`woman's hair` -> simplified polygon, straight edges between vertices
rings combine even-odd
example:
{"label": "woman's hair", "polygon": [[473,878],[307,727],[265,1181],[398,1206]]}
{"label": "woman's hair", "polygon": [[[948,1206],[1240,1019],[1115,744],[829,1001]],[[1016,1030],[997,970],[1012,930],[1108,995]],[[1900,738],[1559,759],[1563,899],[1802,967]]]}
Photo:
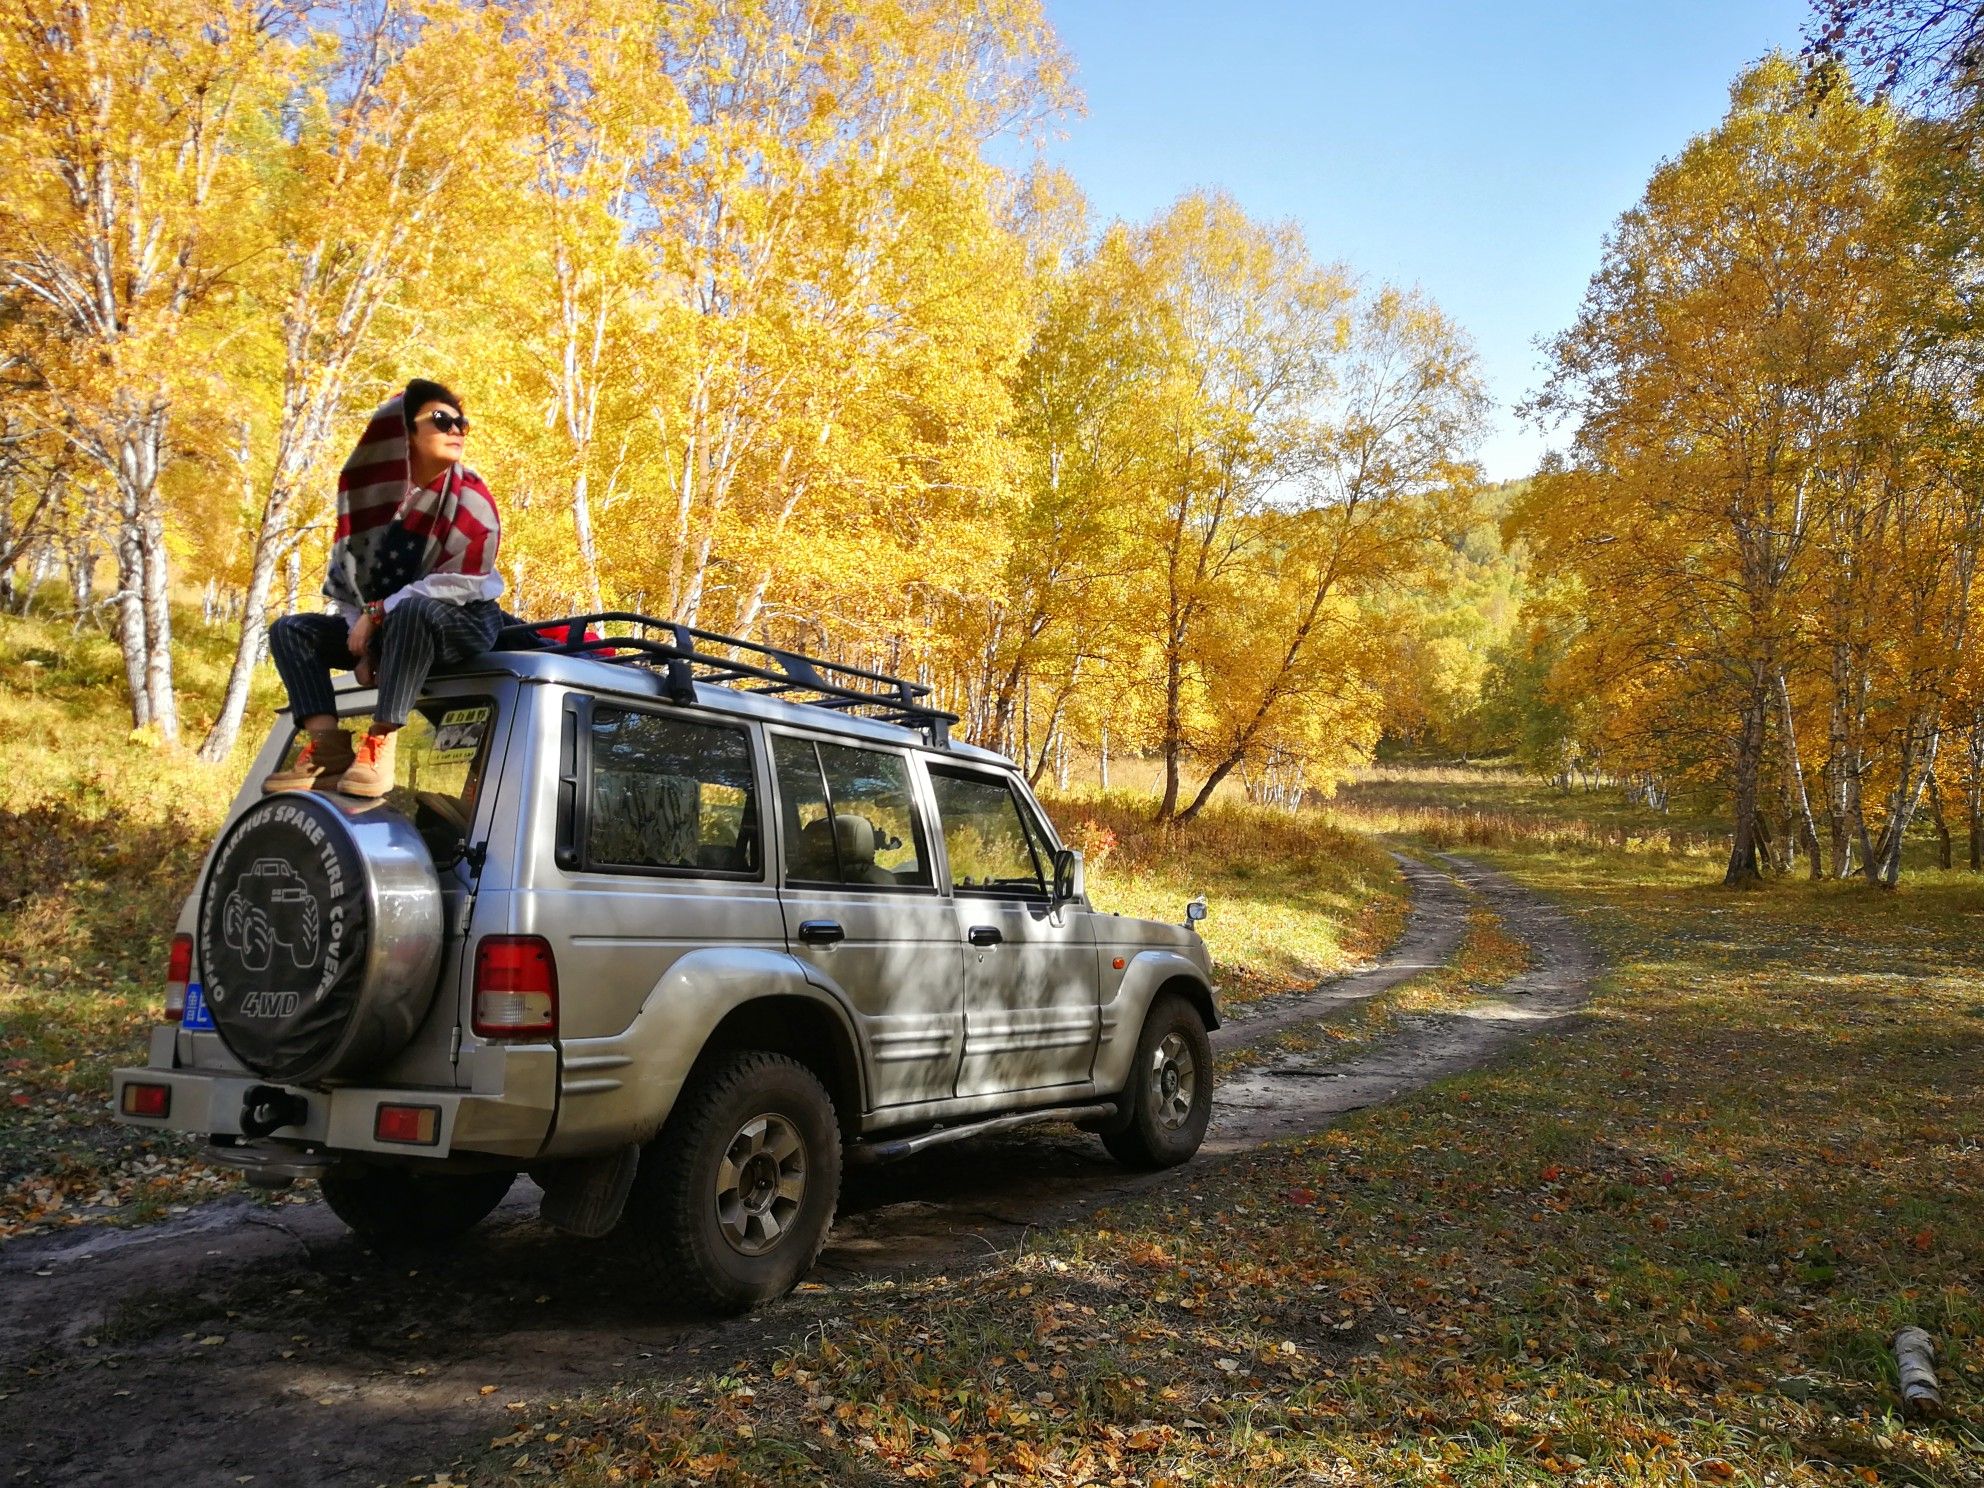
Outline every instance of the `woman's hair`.
{"label": "woman's hair", "polygon": [[461,399],[444,384],[426,379],[414,378],[406,386],[403,396],[403,416],[407,429],[411,433],[415,417],[423,407],[432,402],[445,402],[459,413],[467,413]]}

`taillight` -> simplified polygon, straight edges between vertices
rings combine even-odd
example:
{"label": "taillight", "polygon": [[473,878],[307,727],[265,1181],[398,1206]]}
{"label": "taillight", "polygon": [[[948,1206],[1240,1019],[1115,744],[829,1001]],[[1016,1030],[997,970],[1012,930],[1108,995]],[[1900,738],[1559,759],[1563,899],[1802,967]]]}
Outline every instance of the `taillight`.
{"label": "taillight", "polygon": [[376,1109],[374,1137],[378,1142],[428,1146],[439,1145],[440,1108],[435,1106],[382,1104]]}
{"label": "taillight", "polygon": [[173,936],[170,947],[165,994],[165,1017],[167,1021],[180,1022],[184,1016],[188,984],[191,977],[193,953],[193,941],[191,935],[182,933]]}
{"label": "taillight", "polygon": [[536,936],[492,935],[483,937],[477,947],[474,979],[472,1029],[479,1036],[493,1038],[553,1036],[557,1028],[557,980],[554,957],[546,939]]}
{"label": "taillight", "polygon": [[134,1082],[124,1085],[121,1108],[126,1115],[155,1119],[165,1119],[170,1115],[171,1090],[168,1085]]}

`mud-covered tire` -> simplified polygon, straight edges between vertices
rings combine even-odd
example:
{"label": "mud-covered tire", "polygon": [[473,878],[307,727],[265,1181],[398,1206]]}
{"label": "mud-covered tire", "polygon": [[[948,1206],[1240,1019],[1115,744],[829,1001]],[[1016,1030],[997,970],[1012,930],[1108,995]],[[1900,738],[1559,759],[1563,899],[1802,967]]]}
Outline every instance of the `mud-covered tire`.
{"label": "mud-covered tire", "polygon": [[[700,1311],[738,1313],[785,1295],[812,1269],[830,1231],[838,1201],[843,1153],[832,1100],[816,1075],[789,1056],[748,1050],[713,1061],[684,1089],[661,1133],[644,1150],[626,1209],[623,1232],[659,1288]],[[788,1212],[776,1208],[792,1180],[796,1160],[799,1183]],[[774,1239],[766,1236],[767,1215],[778,1223]],[[784,1152],[787,1137],[797,1142],[794,1154]]]}
{"label": "mud-covered tire", "polygon": [[422,1173],[408,1169],[350,1164],[329,1171],[319,1181],[326,1204],[354,1233],[379,1248],[432,1246],[456,1239],[487,1217],[502,1201],[515,1181],[515,1174],[501,1171],[478,1173]]}
{"label": "mud-covered tire", "polygon": [[1153,1001],[1139,1038],[1130,1078],[1122,1097],[1127,1107],[1125,1124],[1105,1131],[1101,1139],[1111,1155],[1126,1166],[1144,1171],[1176,1166],[1190,1159],[1203,1140],[1211,1112],[1212,1070],[1210,1042],[1199,1012],[1182,998],[1166,992]]}

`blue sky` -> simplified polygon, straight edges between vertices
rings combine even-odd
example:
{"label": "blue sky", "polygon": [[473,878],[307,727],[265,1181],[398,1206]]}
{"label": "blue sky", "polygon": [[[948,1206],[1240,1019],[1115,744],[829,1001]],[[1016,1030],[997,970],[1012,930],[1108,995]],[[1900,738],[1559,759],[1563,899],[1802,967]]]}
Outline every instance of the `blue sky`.
{"label": "blue sky", "polygon": [[1805,0],[1600,0],[1512,3],[1397,0],[1391,7],[1268,0],[1210,3],[1046,0],[1048,14],[1075,60],[1088,108],[1052,151],[1086,190],[1099,218],[1147,219],[1192,188],[1223,187],[1254,217],[1299,221],[1318,258],[1343,262],[1369,280],[1420,286],[1472,335],[1500,411],[1481,455],[1493,479],[1528,474],[1546,446],[1510,410],[1539,380],[1536,340],[1566,326],[1597,263],[1604,231],[1638,197],[1653,167],[1721,118],[1734,75],[1773,48],[1798,49]]}

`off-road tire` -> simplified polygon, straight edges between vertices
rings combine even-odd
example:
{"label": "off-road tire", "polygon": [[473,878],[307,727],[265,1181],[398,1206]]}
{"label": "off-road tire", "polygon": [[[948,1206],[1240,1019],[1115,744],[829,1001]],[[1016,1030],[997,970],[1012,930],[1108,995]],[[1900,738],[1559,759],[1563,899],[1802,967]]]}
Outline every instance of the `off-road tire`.
{"label": "off-road tire", "polygon": [[316,903],[314,899],[305,901],[298,916],[299,936],[289,943],[290,958],[298,969],[307,969],[317,964],[320,953],[320,914]]}
{"label": "off-road tire", "polygon": [[244,911],[242,935],[242,964],[255,972],[266,971],[273,958],[274,938],[273,929],[263,911],[253,906]]}
{"label": "off-road tire", "polygon": [[329,1171],[319,1181],[324,1199],[336,1216],[364,1240],[382,1249],[434,1246],[457,1239],[489,1215],[500,1204],[514,1182],[515,1174],[501,1171],[478,1173],[422,1173],[403,1168],[348,1164]]}
{"label": "off-road tire", "polygon": [[[1202,1142],[1211,1112],[1212,1066],[1210,1043],[1201,1015],[1186,999],[1164,992],[1152,1003],[1138,1041],[1130,1078],[1122,1097],[1127,1107],[1127,1121],[1101,1134],[1104,1145],[1116,1160],[1132,1169],[1153,1170],[1176,1166],[1190,1159]],[[1165,1067],[1180,1068],[1180,1060],[1162,1058],[1168,1040],[1176,1040],[1172,1050],[1189,1057],[1191,1088],[1182,1117],[1175,1125],[1168,1124],[1160,1111],[1176,1102],[1162,1087]]]}
{"label": "off-road tire", "polygon": [[[762,1051],[744,1051],[715,1060],[686,1086],[662,1131],[643,1151],[621,1228],[659,1289],[698,1310],[729,1314],[743,1312],[786,1294],[812,1269],[831,1229],[839,1193],[842,1155],[833,1102],[817,1076],[793,1058]],[[718,1211],[719,1169],[749,1125],[763,1117],[777,1118],[797,1136],[803,1153],[804,1179],[796,1210],[771,1248],[760,1254],[746,1254],[728,1239]]]}

